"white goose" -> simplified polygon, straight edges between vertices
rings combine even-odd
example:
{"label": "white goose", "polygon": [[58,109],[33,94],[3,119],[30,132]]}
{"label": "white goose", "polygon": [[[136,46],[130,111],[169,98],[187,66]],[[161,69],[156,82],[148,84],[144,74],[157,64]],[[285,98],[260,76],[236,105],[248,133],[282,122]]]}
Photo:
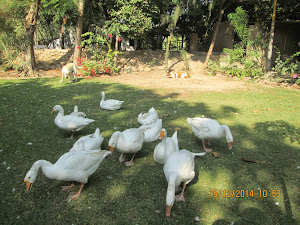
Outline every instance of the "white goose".
{"label": "white goose", "polygon": [[86,118],[80,117],[73,115],[64,115],[64,111],[63,107],[59,105],[55,105],[53,108],[51,113],[59,111],[54,121],[57,126],[62,129],[67,131],[71,131],[72,132],[71,137],[72,140],[74,132],[78,131],[82,129],[88,125],[92,122],[96,121],[95,120]]}
{"label": "white goose", "polygon": [[125,101],[114,100],[116,99],[111,99],[105,100],[105,93],[104,91],[100,92],[102,93],[102,98],[100,102],[100,108],[107,110],[117,110],[121,108],[121,106],[124,102]]}
{"label": "white goose", "polygon": [[233,137],[230,130],[228,126],[224,125],[220,125],[217,121],[209,118],[201,118],[197,117],[195,118],[187,118],[187,121],[191,127],[194,134],[194,135],[202,141],[203,147],[206,152],[210,152],[213,150],[211,149],[206,147],[206,142],[209,146],[210,144],[209,139],[219,139],[225,137],[228,143],[230,151],[232,149]]}
{"label": "white goose", "polygon": [[155,146],[157,147],[154,148],[154,153],[153,157],[155,161],[161,164],[164,164],[169,155],[170,155],[174,152],[179,151],[178,140],[177,135],[177,131],[175,131],[172,137],[167,137],[167,133],[166,129],[163,128],[160,133],[159,139],[163,140]]}
{"label": "white goose", "polygon": [[140,151],[143,145],[144,139],[144,134],[145,130],[140,129],[136,128],[132,128],[122,131],[124,132],[117,131],[113,133],[109,141],[109,148],[112,153],[115,147],[121,154],[119,158],[120,163],[124,162],[125,160],[125,155],[123,154],[129,153],[133,153],[133,155],[130,161],[129,162],[125,162],[126,166],[131,166],[134,164],[133,161],[135,154],[139,151]]}
{"label": "white goose", "polygon": [[84,136],[80,138],[74,143],[73,147],[69,150],[70,152],[75,151],[81,151],[82,149],[80,145],[81,140],[83,143],[84,141],[84,149],[85,151],[94,150],[101,150],[101,144],[102,144],[104,139],[101,133],[99,128],[97,128],[93,134],[91,134]]}
{"label": "white goose", "polygon": [[[183,150],[172,153],[167,159],[165,163],[163,168],[166,180],[167,180],[168,184],[167,192],[166,197],[166,216],[170,216],[172,207],[176,198],[177,201],[185,201],[184,196],[184,191],[188,183],[193,179],[195,175],[194,166],[194,156],[203,156],[207,153],[191,153],[190,151],[183,149]],[[178,196],[175,196],[175,190],[181,183],[185,184],[183,185],[182,193]]]}
{"label": "white goose", "polygon": [[78,111],[78,107],[76,104],[74,107],[74,111],[69,115],[72,115],[82,117],[87,118],[86,114],[82,112],[80,112]]}
{"label": "white goose", "polygon": [[144,125],[138,128],[140,129],[144,129],[146,130],[145,133],[144,142],[148,143],[153,142],[159,139],[159,137],[162,127],[162,119],[158,119],[155,123],[148,125]]}
{"label": "white goose", "polygon": [[[78,198],[80,195],[84,186],[88,181],[88,177],[94,173],[99,167],[101,162],[108,155],[112,153],[105,150],[91,150],[93,151],[88,151],[68,152],[64,154],[53,164],[48,161],[44,160],[39,160],[35,162],[25,176],[24,181],[26,184],[26,191],[31,190],[32,186],[36,179],[39,169],[41,168],[43,173],[47,178],[52,179],[66,181],[74,181],[82,183],[79,190],[75,195],[70,195],[70,199],[74,200]],[[62,186],[63,190],[74,188],[74,184],[70,186]]]}
{"label": "white goose", "polygon": [[155,123],[158,119],[158,115],[155,109],[153,107],[149,109],[148,113],[140,113],[138,116],[138,122],[142,125],[149,125]]}

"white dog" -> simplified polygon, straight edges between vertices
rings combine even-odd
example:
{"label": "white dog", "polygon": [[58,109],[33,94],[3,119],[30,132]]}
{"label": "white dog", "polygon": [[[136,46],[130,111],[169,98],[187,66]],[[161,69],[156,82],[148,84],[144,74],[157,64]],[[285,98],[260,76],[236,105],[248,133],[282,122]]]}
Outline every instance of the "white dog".
{"label": "white dog", "polygon": [[[76,82],[77,80],[77,71],[79,67],[77,66],[73,63],[69,63],[65,65],[62,69],[62,77],[60,81],[61,82],[62,82],[64,77],[67,78],[69,74],[70,78],[70,82],[74,82],[74,78],[75,78]],[[74,73],[74,77],[73,76]]]}

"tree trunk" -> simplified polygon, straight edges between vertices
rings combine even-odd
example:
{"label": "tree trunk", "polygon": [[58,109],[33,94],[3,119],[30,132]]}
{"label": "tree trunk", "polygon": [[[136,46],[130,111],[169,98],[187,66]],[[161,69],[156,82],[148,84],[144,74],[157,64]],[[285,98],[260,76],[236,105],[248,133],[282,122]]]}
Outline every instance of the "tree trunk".
{"label": "tree trunk", "polygon": [[223,6],[226,0],[221,0],[220,7],[220,11],[218,20],[215,31],[214,32],[211,44],[209,49],[207,55],[206,59],[204,63],[204,67],[207,67],[208,63],[209,60],[213,50],[215,42],[222,19],[224,12]]}
{"label": "tree trunk", "polygon": [[271,78],[271,73],[272,55],[273,44],[274,36],[275,24],[276,8],[277,0],[274,0],[273,11],[272,21],[271,25],[270,36],[269,42],[267,55],[266,62],[266,67],[267,77]]}
{"label": "tree trunk", "polygon": [[40,3],[40,0],[36,0],[36,1],[31,3],[29,11],[25,19],[25,32],[26,42],[24,54],[24,58],[26,67],[25,75],[28,76],[37,76],[37,70],[34,52],[34,35],[37,25],[38,8]]}
{"label": "tree trunk", "polygon": [[166,45],[165,60],[165,67],[164,69],[166,73],[167,73],[171,72],[169,70],[168,63],[169,53],[169,49],[171,41],[173,34],[174,33],[170,32],[170,36],[168,38],[167,47]]}
{"label": "tree trunk", "polygon": [[61,44],[61,49],[64,49],[65,48],[64,43],[64,27],[66,23],[67,19],[67,15],[63,18],[63,22],[61,26],[60,40]]}
{"label": "tree trunk", "polygon": [[120,36],[116,35],[115,46],[115,50],[114,61],[115,67],[117,64],[117,59],[118,45],[119,45],[118,42],[119,37]]}
{"label": "tree trunk", "polygon": [[84,6],[85,0],[79,0],[78,6],[78,10],[79,14],[76,26],[75,46],[74,53],[73,63],[76,65],[79,65],[79,60],[78,60],[81,56],[82,49],[80,45],[81,45],[82,37],[81,38],[83,26],[84,12]]}

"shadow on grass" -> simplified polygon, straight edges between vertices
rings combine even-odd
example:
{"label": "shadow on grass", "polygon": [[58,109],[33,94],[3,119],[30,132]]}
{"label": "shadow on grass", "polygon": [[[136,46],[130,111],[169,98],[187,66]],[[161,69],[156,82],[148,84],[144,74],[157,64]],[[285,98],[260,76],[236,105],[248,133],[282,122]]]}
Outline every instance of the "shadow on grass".
{"label": "shadow on grass", "polygon": [[[44,159],[54,162],[63,154],[68,151],[79,137],[92,133],[99,127],[105,139],[101,149],[107,149],[110,136],[115,131],[139,126],[137,119],[138,113],[147,111],[154,106],[161,117],[167,113],[171,114],[163,119],[163,125],[171,137],[176,127],[180,127],[178,134],[180,148],[185,148],[193,152],[203,152],[201,141],[197,140],[186,122],[186,118],[195,115],[213,115],[218,121],[234,119],[234,113],[241,114],[240,109],[231,105],[223,105],[217,110],[213,110],[208,101],[192,103],[176,99],[178,93],[169,93],[165,95],[159,95],[150,90],[144,90],[126,85],[97,81],[82,80],[76,84],[60,83],[55,79],[22,80],[1,81],[0,110],[1,159],[7,163],[1,167],[1,181],[2,187],[0,192],[2,197],[0,217],[5,224],[37,223],[60,224],[172,224],[177,223],[192,224],[195,216],[199,216],[202,224],[275,224],[296,224],[295,213],[299,202],[298,183],[296,167],[299,162],[299,152],[296,146],[289,143],[299,140],[299,129],[282,120],[255,123],[252,129],[242,124],[228,124],[234,136],[233,154],[229,151],[225,140],[212,141],[214,151],[221,153],[221,158],[213,158],[210,154],[195,159],[196,178],[188,185],[185,194],[186,202],[175,203],[170,219],[165,217],[165,196],[167,187],[162,166],[155,163],[153,159],[153,149],[158,142],[146,143],[135,159],[135,165],[129,168],[118,162],[119,153],[116,151],[112,157],[107,157],[86,184],[79,199],[70,203],[66,200],[68,194],[59,193],[60,186],[66,182],[53,181],[40,174],[30,193],[25,193],[23,178],[35,160]],[[72,112],[75,104],[89,117],[96,121],[75,135],[75,140],[65,140],[69,133],[59,130],[54,123],[55,115],[50,114],[52,107],[57,104],[63,105],[66,113]],[[123,109],[116,111],[103,111],[99,107],[102,89],[106,92],[107,97],[125,101]],[[210,196],[210,189],[222,190],[253,190],[254,197],[223,197],[216,198]],[[259,189],[269,191],[280,190],[281,197],[259,196]],[[241,157],[266,162],[254,164],[241,161]]]}

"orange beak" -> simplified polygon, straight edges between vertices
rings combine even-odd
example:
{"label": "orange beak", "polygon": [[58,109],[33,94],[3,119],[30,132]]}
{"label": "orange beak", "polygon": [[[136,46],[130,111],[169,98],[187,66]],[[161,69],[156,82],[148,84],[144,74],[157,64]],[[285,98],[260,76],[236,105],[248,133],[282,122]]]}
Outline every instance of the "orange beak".
{"label": "orange beak", "polygon": [[110,148],[111,155],[113,155],[113,150],[115,149],[111,146],[109,146],[109,150]]}
{"label": "orange beak", "polygon": [[167,205],[166,208],[166,215],[168,218],[171,214],[171,210],[172,206],[171,205]]}
{"label": "orange beak", "polygon": [[161,140],[164,136],[164,131],[161,131],[160,133],[159,140]]}
{"label": "orange beak", "polygon": [[33,184],[28,181],[24,179],[24,181],[26,184],[26,192],[31,191],[32,187]]}
{"label": "orange beak", "polygon": [[52,109],[51,114],[53,114],[55,112],[54,109]]}
{"label": "orange beak", "polygon": [[232,148],[233,141],[232,141],[228,143],[229,147],[229,150],[233,149]]}

